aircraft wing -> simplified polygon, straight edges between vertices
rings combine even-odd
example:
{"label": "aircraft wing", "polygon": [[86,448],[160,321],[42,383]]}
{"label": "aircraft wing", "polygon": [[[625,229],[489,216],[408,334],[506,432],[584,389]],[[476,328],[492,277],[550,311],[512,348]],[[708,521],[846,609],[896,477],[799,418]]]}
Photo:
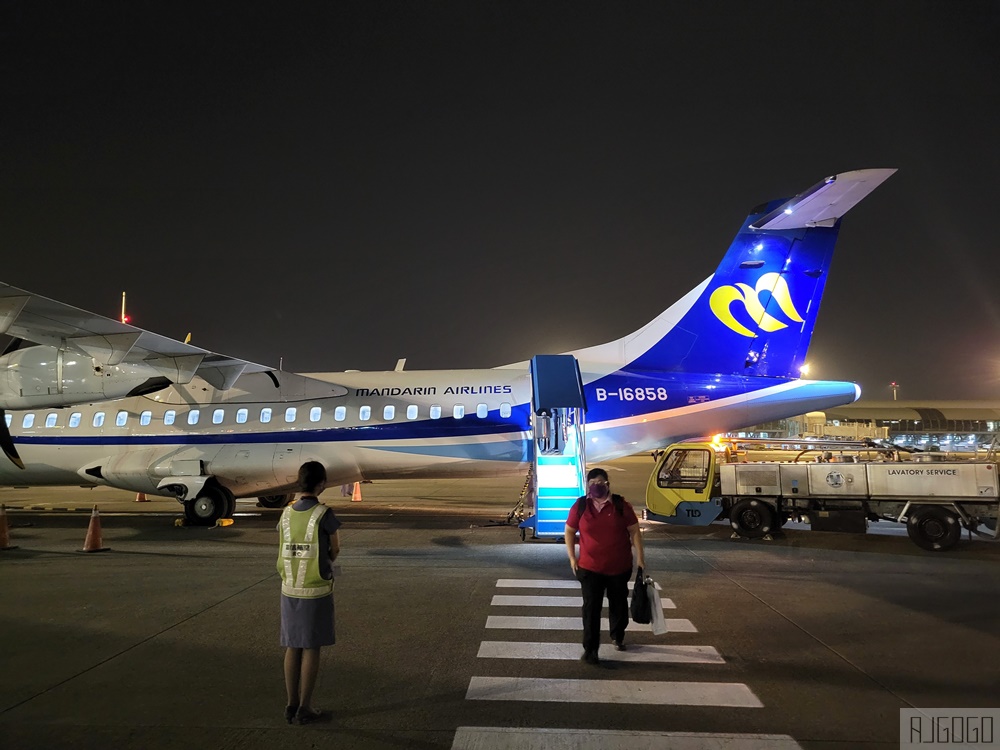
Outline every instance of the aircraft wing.
{"label": "aircraft wing", "polygon": [[71,349],[111,366],[126,363],[145,365],[176,384],[189,383],[196,374],[221,391],[229,389],[241,374],[270,371],[274,368],[223,355],[140,329],[120,321],[83,310],[0,282],[0,333],[37,344]]}

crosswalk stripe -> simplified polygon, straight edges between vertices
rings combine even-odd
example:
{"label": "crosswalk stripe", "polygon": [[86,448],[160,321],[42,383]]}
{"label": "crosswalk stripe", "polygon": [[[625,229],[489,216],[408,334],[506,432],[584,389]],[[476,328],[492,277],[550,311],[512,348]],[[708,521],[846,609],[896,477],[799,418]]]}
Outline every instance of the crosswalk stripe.
{"label": "crosswalk stripe", "polygon": [[456,731],[451,750],[661,750],[666,747],[675,750],[801,750],[801,746],[790,736],[771,734],[738,734],[581,729],[507,727],[459,727]]}
{"label": "crosswalk stripe", "polygon": [[[496,585],[499,588],[532,588],[555,589],[579,589],[580,584],[577,580],[557,579],[498,579]],[[628,581],[629,590],[634,587],[634,581]],[[656,590],[662,590],[661,584],[655,583]]]}
{"label": "crosswalk stripe", "polygon": [[608,680],[600,679],[558,679],[515,677],[490,677],[472,676],[466,696],[470,700],[556,702],[710,706],[759,708],[764,706],[748,687],[743,683],[691,682],[682,681],[668,682]]}
{"label": "crosswalk stripe", "polygon": [[[526,606],[549,607],[582,607],[583,601],[582,596],[544,596],[522,595],[494,595],[490,606]],[[676,609],[675,603],[669,598],[661,597],[662,609]],[[609,600],[605,596],[604,605]]]}
{"label": "crosswalk stripe", "polygon": [[[714,647],[708,646],[665,644],[639,644],[629,643],[627,651],[619,652],[610,644],[605,644],[600,647],[599,655],[602,660],[645,663],[717,664],[725,663],[723,658]],[[582,646],[578,643],[517,642],[482,641],[477,657],[484,658],[570,660],[578,660],[582,652]]]}
{"label": "crosswalk stripe", "polygon": [[[583,628],[581,617],[536,617],[514,616],[498,616],[490,615],[487,619],[486,628],[493,629],[576,630],[580,632]],[[688,619],[665,619],[668,632],[681,632],[694,633],[698,631]],[[647,632],[651,631],[651,625],[629,622],[628,629],[632,631]],[[609,631],[609,622],[607,618],[603,618],[601,622],[602,631]]]}

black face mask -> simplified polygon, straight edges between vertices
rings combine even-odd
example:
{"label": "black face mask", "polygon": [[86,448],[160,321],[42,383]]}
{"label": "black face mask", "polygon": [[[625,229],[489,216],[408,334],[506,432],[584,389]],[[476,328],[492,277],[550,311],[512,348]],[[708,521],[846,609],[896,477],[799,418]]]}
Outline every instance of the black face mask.
{"label": "black face mask", "polygon": [[610,489],[608,484],[603,482],[590,484],[588,489],[590,497],[598,500],[602,500],[608,497]]}

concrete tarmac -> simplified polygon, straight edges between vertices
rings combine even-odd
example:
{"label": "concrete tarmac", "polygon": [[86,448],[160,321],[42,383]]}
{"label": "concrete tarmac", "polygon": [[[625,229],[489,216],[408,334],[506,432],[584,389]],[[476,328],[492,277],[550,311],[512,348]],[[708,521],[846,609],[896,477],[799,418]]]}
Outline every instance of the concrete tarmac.
{"label": "concrete tarmac", "polygon": [[[578,608],[522,598],[511,607],[494,596],[578,596],[561,543],[521,540],[515,528],[502,524],[521,490],[521,478],[436,482],[402,481],[362,485],[363,501],[353,504],[333,486],[322,497],[342,518],[343,574],[336,582],[337,644],[324,650],[316,704],[333,712],[330,721],[304,727],[284,724],[274,524],[279,513],[241,501],[233,527],[175,528],[179,505],[170,499],[135,505],[132,495],[105,490],[0,490],[9,511],[13,549],[0,555],[0,748],[260,748],[658,747],[695,748],[897,748],[900,707],[995,707],[1000,705],[1000,602],[1000,545],[972,540],[945,554],[923,552],[900,534],[846,535],[794,530],[772,542],[732,541],[726,525],[694,529],[644,524],[648,568],[675,606],[665,617],[691,625],[660,636],[631,626],[626,661],[607,651],[600,667],[575,659],[578,630],[541,629],[538,618],[578,619]],[[609,463],[613,486],[639,507],[652,460],[638,457]],[[80,554],[93,502],[101,507],[105,553]]]}

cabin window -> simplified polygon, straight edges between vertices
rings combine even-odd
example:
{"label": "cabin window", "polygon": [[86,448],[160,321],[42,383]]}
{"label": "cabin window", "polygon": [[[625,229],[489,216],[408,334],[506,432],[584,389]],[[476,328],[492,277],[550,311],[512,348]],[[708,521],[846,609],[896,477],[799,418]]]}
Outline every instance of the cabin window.
{"label": "cabin window", "polygon": [[511,414],[511,407],[510,403],[504,402],[500,404],[499,413],[501,418],[505,419],[510,418]]}
{"label": "cabin window", "polygon": [[79,426],[81,421],[82,416],[80,412],[75,412],[70,415],[68,423],[69,428],[75,428]]}
{"label": "cabin window", "polygon": [[489,410],[488,405],[484,403],[481,403],[477,405],[476,411],[477,417],[481,419],[485,419],[488,415]]}
{"label": "cabin window", "polygon": [[237,410],[235,419],[238,424],[243,424],[247,422],[248,416],[248,409],[242,408]]}
{"label": "cabin window", "polygon": [[430,419],[440,419],[442,415],[442,406],[434,404],[436,405],[431,405],[429,412]]}
{"label": "cabin window", "polygon": [[371,415],[371,406],[361,406],[359,412],[359,419],[362,421],[366,421],[370,419]]}
{"label": "cabin window", "polygon": [[285,423],[292,423],[296,421],[296,417],[297,411],[296,407],[288,407],[285,412],[284,419]]}
{"label": "cabin window", "polygon": [[12,423],[12,415],[10,414],[5,414],[5,422],[7,427],[10,428],[10,427]]}
{"label": "cabin window", "polygon": [[45,421],[45,427],[50,428],[55,427],[57,422],[57,414],[53,412],[48,414]]}
{"label": "cabin window", "polygon": [[220,408],[213,411],[212,419],[212,423],[217,425],[222,423],[224,419],[224,410]]}
{"label": "cabin window", "polygon": [[152,415],[151,411],[146,411],[141,412],[139,421],[141,426],[146,426],[150,424]]}
{"label": "cabin window", "polygon": [[189,425],[197,425],[200,417],[200,410],[196,409],[191,409],[188,414],[187,421]]}
{"label": "cabin window", "polygon": [[704,489],[708,483],[709,479],[710,456],[708,450],[698,449],[678,449],[671,450],[658,472],[657,481],[658,486],[662,488],[689,489]]}
{"label": "cabin window", "polygon": [[456,404],[453,408],[453,418],[458,419],[464,418],[465,413],[465,409],[464,405],[460,404]]}
{"label": "cabin window", "polygon": [[383,412],[383,420],[390,421],[394,419],[395,407],[394,405],[385,405]]}
{"label": "cabin window", "polygon": [[315,406],[310,409],[309,416],[309,420],[312,422],[316,422],[320,421],[322,415],[322,411],[321,407]]}
{"label": "cabin window", "polygon": [[346,407],[342,406],[337,406],[334,411],[334,419],[339,422],[346,420]]}
{"label": "cabin window", "polygon": [[116,426],[121,427],[126,426],[128,417],[128,412],[123,410],[117,413],[115,421]]}
{"label": "cabin window", "polygon": [[260,416],[260,423],[270,423],[272,416],[272,409],[269,407],[265,407],[261,409]]}
{"label": "cabin window", "polygon": [[22,422],[22,428],[27,429],[32,427],[34,423],[35,416],[32,412],[24,415]]}
{"label": "cabin window", "polygon": [[163,420],[165,425],[169,426],[174,424],[176,416],[175,410],[167,410],[164,414]]}
{"label": "cabin window", "polygon": [[93,427],[98,428],[103,426],[105,418],[105,413],[101,411],[95,413],[93,419],[92,423]]}
{"label": "cabin window", "polygon": [[410,420],[417,419],[419,410],[417,405],[408,405],[406,412],[406,418]]}

